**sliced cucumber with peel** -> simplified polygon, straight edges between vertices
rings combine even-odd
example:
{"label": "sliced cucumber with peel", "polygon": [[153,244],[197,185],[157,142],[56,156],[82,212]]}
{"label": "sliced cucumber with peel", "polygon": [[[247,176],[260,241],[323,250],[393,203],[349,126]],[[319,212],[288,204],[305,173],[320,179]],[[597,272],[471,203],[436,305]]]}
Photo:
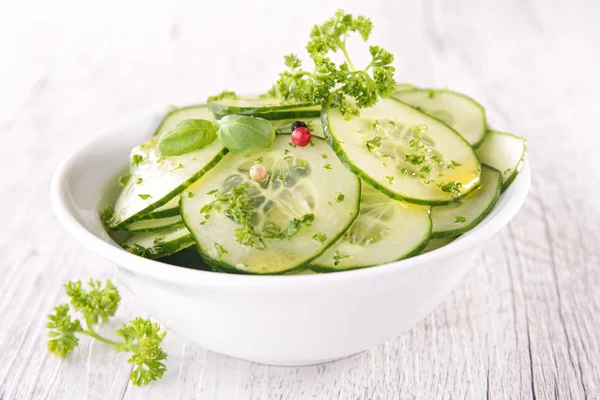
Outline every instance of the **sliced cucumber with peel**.
{"label": "sliced cucumber with peel", "polygon": [[[222,271],[241,273],[266,274],[280,274],[301,268],[318,256],[341,236],[352,223],[358,214],[360,193],[360,180],[345,168],[324,140],[313,137],[313,145],[301,148],[290,146],[290,136],[278,135],[270,148],[253,153],[250,158],[231,153],[224,157],[219,164],[197,182],[188,188],[181,197],[181,212],[186,225],[195,238],[199,249],[209,264]],[[308,215],[314,216],[312,223],[289,238],[264,238],[264,246],[245,246],[236,240],[236,234],[242,226],[240,222],[228,216],[222,206],[211,211],[208,219],[200,211],[222,194],[231,193],[232,189],[245,187],[252,200],[254,214],[249,220],[257,233],[266,236],[267,227],[275,225],[284,231],[293,224],[294,219],[299,220]],[[251,181],[248,170],[256,163],[262,164],[268,172],[267,178],[260,183]]]}
{"label": "sliced cucumber with peel", "polygon": [[166,158],[161,158],[157,148],[159,137],[155,136],[148,141],[134,148],[131,154],[132,165],[130,169],[131,177],[123,189],[114,206],[115,213],[111,225],[111,229],[122,229],[162,206],[167,204],[180,194],[185,188],[198,179],[214,166],[228,151],[216,140],[205,148],[179,156],[173,156]]}
{"label": "sliced cucumber with peel", "polygon": [[500,172],[492,168],[482,164],[481,182],[478,187],[455,203],[443,206],[433,207],[431,211],[431,217],[433,224],[433,232],[432,237],[436,238],[457,236],[466,232],[472,229],[477,225],[492,211],[500,196],[502,185],[502,178]]}
{"label": "sliced cucumber with peel", "polygon": [[213,121],[215,120],[214,114],[208,109],[207,105],[192,105],[174,109],[169,112],[160,123],[154,134],[156,136],[160,135],[172,129],[180,122],[187,119],[201,119]]}
{"label": "sliced cucumber with peel", "polygon": [[477,154],[482,162],[500,171],[502,175],[502,191],[506,190],[514,180],[522,168],[526,153],[527,144],[525,139],[508,133],[496,131],[488,131],[484,142],[477,150]]}
{"label": "sliced cucumber with peel", "polygon": [[[361,110],[360,116],[346,119],[337,108],[325,107],[322,116],[323,127],[328,140],[342,162],[352,171],[380,191],[392,198],[422,205],[439,205],[451,203],[477,186],[480,176],[480,162],[471,146],[454,130],[439,120],[431,117],[400,101],[393,99],[382,99],[375,106]],[[412,161],[420,161],[422,156],[422,162],[416,164]]]}
{"label": "sliced cucumber with peel", "polygon": [[408,83],[398,83],[397,82],[395,91],[392,95],[392,97],[398,92],[409,90],[419,89],[418,88],[418,87]]}
{"label": "sliced cucumber with peel", "polygon": [[190,247],[195,244],[193,237],[184,225],[155,232],[135,234],[125,241],[122,245],[123,248],[135,254],[148,258],[154,259],[168,256]]}
{"label": "sliced cucumber with peel", "polygon": [[483,141],[486,132],[487,126],[485,110],[481,105],[471,98],[462,94],[448,90],[420,89],[416,89],[409,90],[403,90],[395,92],[392,96],[422,111],[443,121],[459,133],[474,147],[478,147]]}
{"label": "sliced cucumber with peel", "polygon": [[162,218],[146,219],[135,221],[129,224],[122,229],[132,233],[151,232],[158,231],[173,227],[178,225],[182,225],[183,221],[180,215],[176,215],[174,216],[166,217]]}
{"label": "sliced cucumber with peel", "polygon": [[313,106],[307,103],[282,103],[281,99],[267,96],[254,96],[252,97],[244,97],[230,98],[226,97],[221,99],[209,101],[208,104],[209,109],[219,118],[228,114],[249,115],[269,120],[288,119],[306,117],[304,118],[319,117],[321,106]]}
{"label": "sliced cucumber with peel", "polygon": [[432,228],[432,224],[429,213],[429,207],[411,204],[391,199],[364,182],[361,186],[360,212],[358,218],[339,241],[325,251],[321,256],[311,263],[313,270],[322,272],[337,271],[380,265],[400,260],[417,253],[423,249],[429,240]]}
{"label": "sliced cucumber with peel", "polygon": [[156,219],[177,216],[175,215],[180,215],[179,208],[179,196],[176,196],[166,204],[147,214],[141,217],[140,220],[152,219]]}

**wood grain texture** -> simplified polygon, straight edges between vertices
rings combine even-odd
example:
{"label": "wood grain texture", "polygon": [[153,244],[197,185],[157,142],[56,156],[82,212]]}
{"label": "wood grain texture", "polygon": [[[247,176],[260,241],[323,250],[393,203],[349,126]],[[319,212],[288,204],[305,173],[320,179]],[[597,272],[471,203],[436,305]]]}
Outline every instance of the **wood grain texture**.
{"label": "wood grain texture", "polygon": [[[0,399],[462,399],[600,399],[600,212],[597,207],[600,136],[596,119],[600,116],[600,80],[596,78],[600,64],[600,3],[595,1],[511,0],[500,2],[468,0],[443,1],[322,2],[309,0],[293,10],[288,2],[266,1],[201,5],[197,2],[104,2],[88,9],[64,1],[63,8],[41,4],[19,6],[0,17],[0,93]],[[279,55],[301,50],[311,25],[341,7],[371,16],[376,24],[372,40],[397,54],[398,80],[434,87],[450,87],[479,99],[486,107],[491,124],[528,138],[533,179],[528,201],[512,223],[485,246],[480,263],[433,314],[409,332],[374,349],[337,362],[298,368],[257,365],[216,354],[191,344],[170,333],[165,340],[169,369],[163,381],[142,389],[129,386],[127,355],[106,351],[105,345],[85,339],[65,361],[46,354],[45,316],[54,304],[64,300],[61,284],[69,279],[111,276],[107,264],[78,245],[57,223],[49,205],[49,180],[56,165],[101,126],[157,103],[178,103],[179,99],[231,87],[246,92],[268,87],[281,67]],[[135,315],[145,315],[142,305],[125,292],[117,320],[106,331]]]}

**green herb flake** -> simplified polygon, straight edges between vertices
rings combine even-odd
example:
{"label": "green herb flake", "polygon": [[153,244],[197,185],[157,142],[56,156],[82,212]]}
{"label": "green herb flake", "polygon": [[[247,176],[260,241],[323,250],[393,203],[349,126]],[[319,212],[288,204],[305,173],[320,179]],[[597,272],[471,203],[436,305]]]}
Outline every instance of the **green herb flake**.
{"label": "green herb flake", "polygon": [[465,222],[467,221],[466,217],[462,216],[456,216],[455,221],[455,223],[460,223]]}
{"label": "green herb flake", "polygon": [[109,204],[105,206],[100,215],[101,220],[105,226],[110,226],[114,220],[115,212],[114,208],[112,204]]}
{"label": "green herb flake", "polygon": [[214,189],[212,190],[208,192],[207,191],[207,195],[213,195],[217,194],[219,190],[218,189]]}
{"label": "green herb flake", "polygon": [[138,154],[134,154],[132,157],[132,161],[131,164],[132,166],[136,166],[140,164],[143,161],[144,157]]}
{"label": "green herb flake", "polygon": [[320,156],[324,159],[327,159],[328,158],[327,154],[324,153]]}
{"label": "green herb flake", "polygon": [[451,194],[451,198],[454,198],[460,195],[461,193],[462,184],[454,181],[450,181],[450,182],[438,184],[438,187],[444,192],[449,193]]}
{"label": "green herb flake", "polygon": [[314,240],[322,244],[324,244],[327,240],[327,236],[325,233],[319,232],[312,236],[312,237]]}
{"label": "green herb flake", "polygon": [[454,160],[451,160],[452,165],[457,166],[462,166],[462,164]]}
{"label": "green herb flake", "polygon": [[136,184],[141,184],[143,182],[143,178],[142,177],[138,177],[136,180]]}
{"label": "green herb flake", "polygon": [[335,201],[338,203],[344,201],[345,197],[346,196],[342,193],[338,192],[337,194],[336,192]]}
{"label": "green herb flake", "polygon": [[194,197],[194,193],[192,192],[187,192],[187,196],[188,198],[192,198]]}
{"label": "green herb flake", "polygon": [[236,100],[234,99],[239,99],[239,96],[233,91],[223,90],[222,92],[216,95],[208,97],[208,102],[213,102],[224,99],[231,99]]}
{"label": "green herb flake", "polygon": [[365,142],[366,148],[367,148],[369,152],[371,152],[375,149],[379,149],[382,144],[382,142],[383,138],[380,136],[376,136],[371,139]]}
{"label": "green herb flake", "polygon": [[394,182],[395,177],[393,176],[386,176],[386,180],[387,179],[389,184],[392,185]]}
{"label": "green herb flake", "polygon": [[291,147],[296,148],[297,147],[296,144],[292,143],[294,142],[290,142],[287,144]]}
{"label": "green herb flake", "polygon": [[309,142],[311,147],[314,147],[315,145],[313,141],[312,140]]}
{"label": "green herb flake", "polygon": [[425,156],[424,154],[420,155],[414,154],[406,154],[405,157],[405,161],[406,161],[414,165],[420,165],[424,163],[425,161]]}
{"label": "green herb flake", "polygon": [[131,174],[127,174],[123,175],[118,178],[118,182],[120,186],[121,187],[125,187],[129,181],[131,177]]}
{"label": "green herb flake", "polygon": [[171,171],[171,172],[177,170],[182,169],[184,166],[180,163],[172,170]]}
{"label": "green herb flake", "polygon": [[430,157],[431,159],[432,160],[437,163],[440,164],[442,163],[442,161],[438,155],[435,155]]}
{"label": "green herb flake", "polygon": [[344,255],[338,250],[337,249],[333,257],[334,262],[334,266],[338,266],[344,259],[348,259],[352,257],[349,255]]}
{"label": "green herb flake", "polygon": [[262,163],[264,160],[263,156],[261,156],[257,158],[254,162],[254,164]]}
{"label": "green herb flake", "polygon": [[219,244],[215,242],[214,243],[214,247],[217,252],[217,256],[220,258],[225,254],[229,253],[228,252],[224,247]]}
{"label": "green herb flake", "polygon": [[327,164],[322,167],[329,170],[330,170],[332,169],[331,164]]}
{"label": "green herb flake", "polygon": [[138,195],[142,200],[146,200],[150,198],[152,196],[148,194],[138,194]]}
{"label": "green herb flake", "polygon": [[166,237],[164,236],[158,236],[160,237],[156,237],[153,241],[153,243],[155,246],[159,245],[164,244]]}

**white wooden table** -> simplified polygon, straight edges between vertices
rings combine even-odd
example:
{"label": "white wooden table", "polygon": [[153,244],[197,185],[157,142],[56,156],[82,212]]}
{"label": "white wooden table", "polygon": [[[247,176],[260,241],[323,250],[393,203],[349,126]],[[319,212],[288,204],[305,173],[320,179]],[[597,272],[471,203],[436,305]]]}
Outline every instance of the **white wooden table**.
{"label": "white wooden table", "polygon": [[[95,6],[64,0],[57,2],[19,3],[4,6],[0,25],[0,399],[349,399],[526,398],[600,399],[600,214],[598,210],[600,161],[600,29],[597,21],[600,7],[596,0],[421,1],[351,2],[322,6],[315,0],[292,4],[275,1],[202,5],[183,2],[98,2]],[[376,24],[372,40],[397,54],[398,79],[426,86],[447,86],[474,96],[486,106],[492,123],[528,138],[533,178],[529,201],[511,224],[487,244],[481,262],[435,312],[410,332],[360,355],[328,364],[297,368],[258,365],[218,355],[184,341],[171,332],[167,337],[168,371],[163,380],[143,389],[128,386],[126,355],[110,353],[104,345],[83,339],[75,352],[63,361],[46,353],[45,316],[54,304],[64,300],[61,284],[69,279],[110,278],[110,268],[98,257],[85,250],[58,225],[49,205],[49,181],[56,164],[103,125],[157,103],[169,103],[226,88],[248,91],[267,89],[281,67],[281,55],[301,51],[311,25],[324,19],[340,7],[371,16]],[[143,305],[124,291],[119,320],[145,314]]]}

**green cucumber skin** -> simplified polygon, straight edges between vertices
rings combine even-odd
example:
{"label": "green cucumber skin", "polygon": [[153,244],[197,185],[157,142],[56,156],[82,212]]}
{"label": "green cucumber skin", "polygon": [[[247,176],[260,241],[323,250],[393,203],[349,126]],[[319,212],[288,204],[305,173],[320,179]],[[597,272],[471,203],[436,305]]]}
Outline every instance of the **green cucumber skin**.
{"label": "green cucumber skin", "polygon": [[[321,249],[321,252],[317,253],[311,258],[302,262],[301,264],[291,267],[286,270],[280,271],[273,273],[255,273],[241,270],[230,264],[224,262],[220,262],[209,257],[202,248],[198,242],[197,245],[197,250],[205,262],[217,271],[221,272],[250,275],[280,275],[289,273],[304,268],[317,258],[326,250],[341,238],[346,232],[358,217],[360,208],[360,195],[358,195],[355,207],[355,211],[354,215],[338,236],[337,236]],[[190,228],[191,221],[188,222],[185,213],[182,211],[182,218],[184,223],[190,232],[194,232]],[[360,194],[361,186],[360,179],[357,190]],[[182,209],[181,200],[180,201],[180,209]],[[320,138],[315,138],[313,139],[324,140]]]}
{"label": "green cucumber skin", "polygon": [[[253,115],[262,114],[267,115],[270,113],[280,111],[285,111],[297,108],[311,107],[313,105],[309,103],[300,103],[263,107],[241,106],[236,106],[219,104],[218,100],[213,102],[209,101],[207,104],[209,110],[217,116],[222,116],[230,114],[249,115]],[[265,117],[261,117],[266,119]]]}
{"label": "green cucumber skin", "polygon": [[164,210],[152,212],[143,216],[140,220],[160,219],[179,215],[179,210],[178,206],[173,208]]}
{"label": "green cucumber skin", "polygon": [[[473,149],[477,149],[484,142],[488,130],[487,119],[487,115],[485,109],[482,105],[472,98],[464,94],[447,89],[437,89],[419,88],[415,87],[411,89],[404,89],[398,90],[404,93],[409,92],[427,91],[438,92],[450,93],[458,96],[463,98],[474,105],[479,109],[483,116],[484,123],[483,130],[485,133],[481,136],[477,142],[473,144],[469,144]],[[418,107],[414,107],[407,103],[406,104],[431,117],[435,119],[448,126],[445,122],[434,116],[426,113],[426,112]],[[402,100],[395,98],[393,93],[392,98],[399,101],[403,101]],[[454,130],[451,126],[450,128]]]}
{"label": "green cucumber skin", "polygon": [[320,116],[321,110],[319,109],[307,109],[301,110],[289,109],[284,110],[277,110],[262,112],[257,112],[235,113],[232,112],[228,113],[215,113],[215,116],[218,120],[225,116],[229,114],[242,114],[265,119],[266,120],[298,119],[301,118],[315,118]]}
{"label": "green cucumber skin", "polygon": [[126,231],[133,234],[142,233],[156,232],[172,228],[183,225],[183,221],[178,221],[173,223],[149,228],[133,229],[126,227],[121,230]]}
{"label": "green cucumber skin", "polygon": [[522,155],[514,170],[510,176],[503,182],[502,187],[502,192],[506,191],[516,178],[519,173],[523,167],[527,152],[527,143],[525,139],[515,135],[506,132],[494,131],[500,133],[506,135],[515,137],[524,141],[524,146]]}
{"label": "green cucumber skin", "polygon": [[326,273],[347,271],[351,270],[375,267],[392,263],[406,259],[414,256],[419,254],[428,244],[432,237],[432,232],[433,224],[430,215],[429,220],[429,236],[424,239],[422,243],[417,246],[414,250],[407,254],[395,260],[390,261],[385,264],[373,264],[369,265],[355,266],[347,268],[334,268],[321,265],[317,264],[309,264],[308,268],[315,272]]}
{"label": "green cucumber skin", "polygon": [[153,135],[154,136],[158,135],[160,133],[163,126],[167,119],[172,116],[172,115],[184,110],[187,110],[200,107],[207,107],[207,105],[205,104],[198,104],[196,105],[192,105],[181,107],[175,108],[168,112],[163,118],[154,132]]}
{"label": "green cucumber skin", "polygon": [[[391,191],[374,180],[369,177],[366,173],[349,161],[347,154],[344,152],[339,143],[331,133],[327,114],[331,105],[328,104],[322,107],[321,120],[326,140],[332,149],[338,156],[338,157],[347,168],[361,179],[365,181],[375,188],[389,197],[396,200],[405,201],[414,204],[428,206],[437,206],[450,204],[457,201],[474,189],[475,186],[470,190],[453,199],[434,201],[427,201],[406,197],[402,197]],[[469,143],[456,131],[449,127],[467,146],[471,147]],[[408,104],[394,98],[389,98],[391,99],[410,107]],[[438,119],[430,116],[420,111],[415,109],[419,113],[423,114],[429,118]],[[478,158],[473,149],[474,157]]]}
{"label": "green cucumber skin", "polygon": [[176,240],[162,244],[161,243],[159,252],[157,247],[148,248],[150,254],[144,254],[143,258],[156,259],[168,256],[176,253],[195,244],[195,242],[191,234],[190,234]]}
{"label": "green cucumber skin", "polygon": [[145,216],[154,210],[164,205],[182,192],[193,183],[199,179],[217,164],[228,152],[228,148],[223,148],[214,158],[199,171],[179,186],[170,192],[161,199],[116,225],[111,226],[110,229],[115,230],[126,230],[127,225],[140,220]]}
{"label": "green cucumber skin", "polygon": [[497,172],[498,172],[498,178],[496,194],[494,198],[490,203],[484,212],[476,218],[468,225],[464,227],[457,229],[439,232],[432,232],[431,238],[434,239],[454,237],[461,235],[471,230],[477,226],[481,222],[492,212],[499,200],[502,192],[502,174],[496,169],[484,164],[481,164]]}

